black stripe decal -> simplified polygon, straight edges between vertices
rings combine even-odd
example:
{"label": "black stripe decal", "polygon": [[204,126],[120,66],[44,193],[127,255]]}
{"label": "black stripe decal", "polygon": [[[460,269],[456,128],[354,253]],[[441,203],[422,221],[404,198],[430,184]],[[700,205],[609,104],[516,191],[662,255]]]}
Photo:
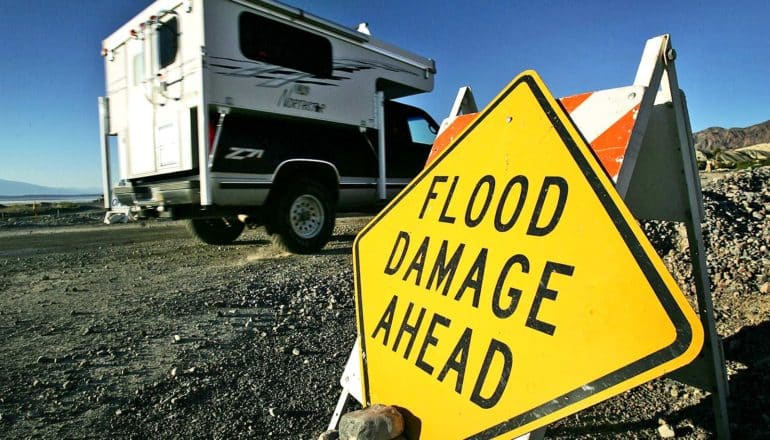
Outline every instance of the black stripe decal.
{"label": "black stripe decal", "polygon": [[239,69],[239,67],[235,66],[226,65],[218,64],[213,64],[213,63],[209,65],[212,67],[219,67],[227,69]]}

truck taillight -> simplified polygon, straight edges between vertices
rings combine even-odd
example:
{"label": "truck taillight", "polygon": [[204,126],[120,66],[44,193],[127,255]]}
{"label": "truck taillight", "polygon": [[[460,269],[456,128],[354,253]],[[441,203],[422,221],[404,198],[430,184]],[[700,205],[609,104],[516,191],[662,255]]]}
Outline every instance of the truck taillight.
{"label": "truck taillight", "polygon": [[214,143],[216,132],[216,124],[212,121],[214,120],[210,120],[209,123],[208,139],[209,149],[209,154],[213,154]]}

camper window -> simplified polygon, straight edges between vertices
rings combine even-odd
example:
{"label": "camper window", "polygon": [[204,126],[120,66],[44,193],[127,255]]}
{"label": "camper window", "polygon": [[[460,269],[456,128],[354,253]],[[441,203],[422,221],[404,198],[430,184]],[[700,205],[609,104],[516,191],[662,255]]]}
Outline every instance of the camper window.
{"label": "camper window", "polygon": [[326,38],[252,13],[244,12],[239,16],[239,37],[241,51],[247,58],[297,70],[308,73],[318,77],[328,78],[332,76],[332,55],[331,44]]}
{"label": "camper window", "polygon": [[178,27],[177,18],[173,17],[167,21],[160,24],[157,30],[157,36],[159,45],[159,67],[162,68],[166,67],[175,61],[178,49]]}

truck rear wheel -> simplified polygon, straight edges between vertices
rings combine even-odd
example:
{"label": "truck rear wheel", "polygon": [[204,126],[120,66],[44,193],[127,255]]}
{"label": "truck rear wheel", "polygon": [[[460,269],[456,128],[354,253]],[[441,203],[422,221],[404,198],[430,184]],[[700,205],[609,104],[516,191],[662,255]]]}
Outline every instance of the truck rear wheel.
{"label": "truck rear wheel", "polygon": [[276,200],[270,230],[273,242],[277,247],[294,253],[305,254],[317,252],[323,248],[329,240],[333,231],[335,220],[335,213],[331,196],[328,189],[319,183],[311,180],[302,180],[289,185],[281,191]]}
{"label": "truck rear wheel", "polygon": [[241,221],[234,217],[223,217],[221,218],[214,218],[192,219],[188,221],[187,227],[191,234],[199,240],[207,244],[218,245],[224,245],[232,243],[242,232],[245,226]]}

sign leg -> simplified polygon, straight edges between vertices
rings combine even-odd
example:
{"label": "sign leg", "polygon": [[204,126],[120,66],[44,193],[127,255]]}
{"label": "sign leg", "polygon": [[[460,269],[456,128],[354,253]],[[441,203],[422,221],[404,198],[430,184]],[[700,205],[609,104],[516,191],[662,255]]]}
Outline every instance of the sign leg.
{"label": "sign leg", "polygon": [[343,388],[328,427],[327,430],[332,430],[336,429],[338,423],[342,413],[345,404],[349,395],[348,391]]}
{"label": "sign leg", "polygon": [[542,427],[522,436],[516,438],[513,440],[544,440],[547,427]]}
{"label": "sign leg", "polygon": [[[669,76],[681,150],[684,176],[687,188],[689,209],[689,219],[685,222],[687,230],[691,261],[696,289],[699,316],[704,329],[704,345],[702,355],[704,362],[702,368],[713,382],[712,399],[717,435],[718,439],[730,439],[730,434],[727,405],[727,399],[729,392],[723,351],[720,338],[716,331],[712,299],[701,224],[704,214],[699,177],[694,156],[694,149],[690,135],[691,131],[685,96],[678,86],[674,65],[671,62]],[[697,369],[698,361],[692,366]]]}
{"label": "sign leg", "polygon": [[721,340],[716,332],[712,301],[705,256],[703,252],[704,246],[700,223],[687,222],[687,230],[696,288],[699,315],[704,329],[705,336],[703,351],[701,355],[703,362],[701,366],[709,376],[708,380],[713,381],[712,400],[718,439],[730,439],[727,405],[727,396],[729,391]]}

